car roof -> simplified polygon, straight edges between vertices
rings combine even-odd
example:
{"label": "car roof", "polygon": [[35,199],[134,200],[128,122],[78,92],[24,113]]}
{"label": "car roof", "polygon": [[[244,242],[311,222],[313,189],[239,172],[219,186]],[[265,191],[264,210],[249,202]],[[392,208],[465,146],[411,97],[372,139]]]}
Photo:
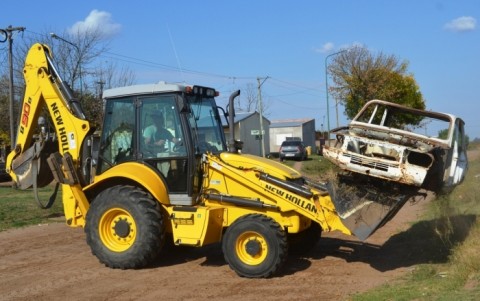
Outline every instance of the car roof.
{"label": "car roof", "polygon": [[304,143],[300,140],[286,140],[282,142],[282,145],[297,145],[302,144]]}

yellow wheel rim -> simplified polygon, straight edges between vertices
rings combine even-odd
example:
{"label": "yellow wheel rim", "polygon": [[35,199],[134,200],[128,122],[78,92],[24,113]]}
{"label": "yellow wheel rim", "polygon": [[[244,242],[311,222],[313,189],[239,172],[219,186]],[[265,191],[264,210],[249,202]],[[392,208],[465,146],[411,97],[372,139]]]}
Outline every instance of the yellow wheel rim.
{"label": "yellow wheel rim", "polygon": [[119,208],[112,208],[104,213],[99,224],[99,232],[101,240],[106,247],[112,251],[117,252],[122,252],[127,250],[134,244],[136,236],[137,230],[136,224],[134,219],[126,210]]}
{"label": "yellow wheel rim", "polygon": [[263,236],[258,233],[253,231],[248,231],[250,232],[245,232],[237,238],[236,245],[236,252],[240,260],[244,263],[250,265],[258,265],[262,263],[266,259],[268,252],[268,246],[266,241]]}

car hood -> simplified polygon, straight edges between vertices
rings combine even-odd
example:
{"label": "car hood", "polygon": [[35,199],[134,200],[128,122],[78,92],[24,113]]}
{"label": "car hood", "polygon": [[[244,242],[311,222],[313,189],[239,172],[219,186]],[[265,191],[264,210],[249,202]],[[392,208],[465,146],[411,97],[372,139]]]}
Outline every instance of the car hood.
{"label": "car hood", "polygon": [[445,140],[423,136],[412,132],[391,128],[387,128],[368,124],[356,123],[352,123],[348,126],[335,129],[331,131],[335,135],[346,135],[355,136],[392,143],[393,144],[401,145],[409,148],[413,148],[423,152],[429,152],[435,148],[448,148],[449,146]]}

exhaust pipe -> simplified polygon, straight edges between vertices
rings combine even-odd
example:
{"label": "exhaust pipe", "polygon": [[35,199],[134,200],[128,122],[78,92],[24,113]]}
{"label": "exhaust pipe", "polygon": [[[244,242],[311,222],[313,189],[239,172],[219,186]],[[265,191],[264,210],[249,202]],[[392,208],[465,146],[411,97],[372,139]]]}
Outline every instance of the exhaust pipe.
{"label": "exhaust pipe", "polygon": [[237,90],[230,95],[229,100],[229,108],[228,113],[230,138],[229,145],[229,152],[234,153],[238,153],[238,150],[241,149],[235,139],[234,128],[234,119],[235,115],[234,104],[234,99],[238,96],[240,95],[240,90]]}

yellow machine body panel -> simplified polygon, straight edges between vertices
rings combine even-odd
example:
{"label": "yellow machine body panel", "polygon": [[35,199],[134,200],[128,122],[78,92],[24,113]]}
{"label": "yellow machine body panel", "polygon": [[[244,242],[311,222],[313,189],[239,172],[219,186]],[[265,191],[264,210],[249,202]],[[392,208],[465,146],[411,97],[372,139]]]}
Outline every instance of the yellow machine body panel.
{"label": "yellow machine body panel", "polygon": [[229,165],[239,169],[248,170],[255,168],[255,169],[279,178],[287,178],[294,179],[301,178],[302,175],[297,171],[295,169],[291,168],[284,164],[269,159],[248,154],[222,153],[221,152],[220,157],[222,161]]}
{"label": "yellow machine body panel", "polygon": [[223,228],[224,208],[204,207],[199,207],[192,209],[183,210],[177,207],[168,207],[169,217],[172,229],[173,240],[176,245],[201,246],[218,242],[221,240]]}
{"label": "yellow machine body panel", "polygon": [[[224,221],[224,226],[228,226],[238,218],[250,212],[262,213],[275,219],[278,223],[286,228],[289,233],[298,233],[310,225],[310,220],[319,223],[325,231],[338,230],[346,234],[351,234],[350,230],[345,227],[336,213],[335,208],[327,192],[296,184],[283,184],[290,174],[296,177],[299,173],[290,168],[267,159],[251,156],[247,156],[242,162],[241,158],[245,155],[223,154],[219,157],[211,155],[207,157],[208,175],[204,177],[203,188],[207,192],[205,202],[206,206],[213,207],[217,206],[226,208],[226,217]],[[228,204],[228,201],[224,201],[217,195],[224,196],[226,200],[230,197],[251,201],[253,205],[260,203],[265,204],[263,208],[244,208]],[[276,178],[278,183],[272,183],[268,178],[264,179],[265,171],[268,167],[268,176],[274,174],[284,178]],[[226,157],[226,161],[221,160]]]}
{"label": "yellow machine body panel", "polygon": [[133,183],[142,187],[152,195],[157,200],[164,205],[170,205],[169,195],[165,184],[162,180],[161,176],[149,166],[145,164],[137,162],[126,162],[115,166],[114,166],[100,175],[95,176],[93,183],[84,188],[85,191],[93,190],[103,186],[112,186],[116,184],[114,183],[124,179],[127,179]]}

